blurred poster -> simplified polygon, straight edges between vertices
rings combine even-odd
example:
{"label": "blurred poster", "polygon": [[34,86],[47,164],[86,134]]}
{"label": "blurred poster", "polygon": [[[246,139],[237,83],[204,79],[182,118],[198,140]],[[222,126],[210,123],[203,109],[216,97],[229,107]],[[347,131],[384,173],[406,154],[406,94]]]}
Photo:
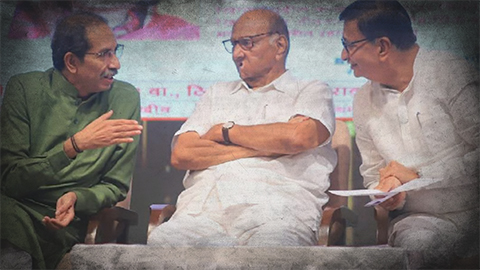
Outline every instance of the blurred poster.
{"label": "blurred poster", "polygon": [[[61,17],[75,11],[86,10],[100,14],[108,20],[119,42],[126,46],[121,61],[122,66],[116,78],[129,82],[136,86],[141,96],[142,118],[152,120],[183,120],[191,114],[197,101],[214,82],[237,80],[238,76],[230,54],[225,51],[221,41],[230,38],[232,26],[237,18],[246,11],[253,8],[269,8],[284,16],[290,31],[291,46],[286,66],[295,76],[308,80],[317,79],[328,83],[332,89],[336,117],[348,120],[352,118],[352,103],[354,95],[366,79],[353,77],[349,64],[341,60],[342,45],[340,41],[344,24],[338,20],[338,15],[352,0],[329,1],[323,0],[277,1],[187,0],[61,1],[33,1],[1,2],[2,26],[1,85],[5,86],[9,77],[15,74],[35,70],[44,70],[51,67],[50,37],[56,21]],[[411,15],[414,29],[417,35],[419,44],[424,48],[446,50],[461,55],[478,67],[479,60],[478,1],[402,1]]]}

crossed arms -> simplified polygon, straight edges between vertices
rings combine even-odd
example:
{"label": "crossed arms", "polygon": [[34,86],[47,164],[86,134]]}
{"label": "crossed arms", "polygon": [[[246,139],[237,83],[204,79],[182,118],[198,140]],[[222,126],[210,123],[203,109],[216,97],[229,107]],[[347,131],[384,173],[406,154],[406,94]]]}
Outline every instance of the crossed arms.
{"label": "crossed arms", "polygon": [[188,132],[180,134],[172,151],[171,162],[174,167],[185,170],[199,170],[230,161],[250,157],[274,157],[285,155],[296,154],[316,147],[323,143],[330,137],[330,133],[327,129],[320,121],[301,115],[297,115],[285,123],[278,123],[254,125],[249,126],[235,125],[230,131],[230,139],[233,145],[223,145],[222,123],[214,125],[207,133],[201,136],[195,132]]}

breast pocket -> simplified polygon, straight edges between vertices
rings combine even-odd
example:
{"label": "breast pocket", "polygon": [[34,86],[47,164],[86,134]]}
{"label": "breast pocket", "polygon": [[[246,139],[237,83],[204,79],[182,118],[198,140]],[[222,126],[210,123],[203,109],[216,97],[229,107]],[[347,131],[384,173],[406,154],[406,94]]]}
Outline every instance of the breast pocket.
{"label": "breast pocket", "polygon": [[431,152],[433,153],[448,149],[455,146],[459,143],[459,138],[455,130],[455,127],[451,118],[449,114],[445,110],[445,109],[438,105],[431,107],[427,110],[417,112],[417,120],[422,134]]}

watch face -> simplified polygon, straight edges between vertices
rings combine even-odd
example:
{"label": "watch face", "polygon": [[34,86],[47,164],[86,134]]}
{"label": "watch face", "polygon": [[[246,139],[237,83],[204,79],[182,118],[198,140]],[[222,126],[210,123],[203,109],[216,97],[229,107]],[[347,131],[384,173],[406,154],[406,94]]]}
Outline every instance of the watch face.
{"label": "watch face", "polygon": [[229,129],[233,127],[234,126],[234,122],[230,121],[228,122],[226,122],[223,126],[223,128]]}

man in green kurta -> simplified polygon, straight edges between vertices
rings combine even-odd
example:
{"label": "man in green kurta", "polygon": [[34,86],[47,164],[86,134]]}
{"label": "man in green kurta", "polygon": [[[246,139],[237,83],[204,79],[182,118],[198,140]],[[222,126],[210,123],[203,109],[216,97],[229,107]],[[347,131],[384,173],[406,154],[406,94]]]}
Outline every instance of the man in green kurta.
{"label": "man in green kurta", "polygon": [[136,150],[141,132],[139,94],[131,84],[112,79],[120,67],[119,58],[123,46],[118,43],[104,18],[90,13],[77,13],[64,18],[57,26],[51,44],[54,67],[44,72],[32,72],[11,77],[7,85],[0,114],[1,182],[1,229],[2,251],[6,247],[31,254],[33,268],[54,268],[75,243],[82,242],[85,237],[89,216],[103,208],[112,206],[126,197],[134,168]]}

